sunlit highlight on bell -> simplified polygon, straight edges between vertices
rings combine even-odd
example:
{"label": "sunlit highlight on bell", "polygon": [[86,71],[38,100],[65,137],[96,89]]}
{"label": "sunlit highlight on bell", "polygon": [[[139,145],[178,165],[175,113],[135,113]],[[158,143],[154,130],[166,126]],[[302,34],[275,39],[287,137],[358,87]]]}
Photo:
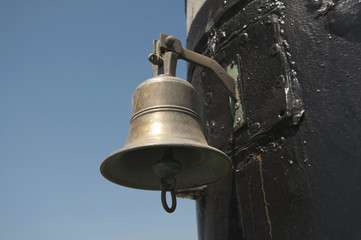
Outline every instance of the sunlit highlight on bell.
{"label": "sunlit highlight on bell", "polygon": [[161,127],[161,123],[157,122],[155,122],[151,127],[152,131],[151,129],[153,135],[157,135],[161,134],[161,129],[162,131]]}

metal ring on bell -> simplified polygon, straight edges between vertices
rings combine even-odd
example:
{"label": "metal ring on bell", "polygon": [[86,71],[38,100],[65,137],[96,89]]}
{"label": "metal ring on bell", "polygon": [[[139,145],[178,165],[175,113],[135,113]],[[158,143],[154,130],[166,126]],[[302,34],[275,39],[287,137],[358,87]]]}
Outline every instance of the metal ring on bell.
{"label": "metal ring on bell", "polygon": [[168,205],[166,199],[166,191],[167,190],[163,189],[161,191],[161,200],[163,208],[169,213],[171,213],[175,211],[177,203],[176,198],[175,190],[174,189],[170,190],[172,200],[172,204],[170,208]]}

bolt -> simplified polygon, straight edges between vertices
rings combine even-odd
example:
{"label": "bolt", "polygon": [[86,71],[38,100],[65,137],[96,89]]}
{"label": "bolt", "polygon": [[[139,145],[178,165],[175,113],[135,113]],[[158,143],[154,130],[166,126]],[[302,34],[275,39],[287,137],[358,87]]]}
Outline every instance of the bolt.
{"label": "bolt", "polygon": [[235,109],[237,110],[238,109],[240,104],[237,102],[235,105]]}
{"label": "bolt", "polygon": [[235,64],[235,63],[236,62],[232,61],[230,66],[232,67],[230,68],[233,68]]}
{"label": "bolt", "polygon": [[238,125],[241,121],[241,118],[239,116],[236,120],[236,122]]}
{"label": "bolt", "polygon": [[174,36],[168,36],[167,38],[166,36],[165,42],[167,46],[167,47],[171,48],[175,42],[175,40],[176,40]]}

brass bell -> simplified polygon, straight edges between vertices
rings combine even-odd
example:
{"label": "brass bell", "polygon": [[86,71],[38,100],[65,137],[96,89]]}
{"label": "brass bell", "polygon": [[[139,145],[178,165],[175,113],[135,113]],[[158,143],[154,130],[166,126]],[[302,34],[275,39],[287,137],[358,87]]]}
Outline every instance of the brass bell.
{"label": "brass bell", "polygon": [[213,182],[227,174],[231,166],[229,158],[222,152],[208,145],[202,132],[199,117],[200,107],[196,91],[191,84],[177,77],[160,75],[144,82],[138,86],[133,95],[132,102],[132,114],[129,133],[125,146],[121,149],[113,153],[105,159],[101,166],[101,173],[107,179],[117,184],[133,188],[152,190],[161,190],[161,178],[166,176],[168,171],[174,171],[168,174],[174,175],[177,189],[183,189],[202,185]]}
{"label": "brass bell", "polygon": [[[162,58],[153,54],[149,59],[160,67],[155,67],[155,77],[148,79],[137,87],[132,97],[132,113],[129,133],[125,146],[113,153],[104,160],[100,169],[103,176],[111,182],[128,187],[149,190],[162,190],[162,203],[166,211],[170,212],[174,211],[176,205],[175,190],[190,188],[214,182],[227,174],[231,168],[231,162],[227,155],[215,148],[208,145],[201,128],[200,115],[200,105],[196,91],[190,83],[175,76],[176,61],[180,56],[172,52],[166,52]],[[170,191],[172,196],[172,207],[168,207],[165,198],[166,191]]]}

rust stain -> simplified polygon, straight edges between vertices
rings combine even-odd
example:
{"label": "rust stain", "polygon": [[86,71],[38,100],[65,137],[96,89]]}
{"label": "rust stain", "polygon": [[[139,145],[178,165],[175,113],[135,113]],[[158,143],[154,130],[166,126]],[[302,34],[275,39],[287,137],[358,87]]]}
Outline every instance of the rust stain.
{"label": "rust stain", "polygon": [[265,210],[268,223],[269,227],[269,231],[270,239],[272,239],[272,228],[270,218],[269,216],[268,205],[266,198],[266,194],[264,188],[263,172],[262,169],[262,159],[260,153],[258,156],[257,154],[257,159],[259,162],[260,171],[261,183],[263,195],[264,202],[265,206]]}

